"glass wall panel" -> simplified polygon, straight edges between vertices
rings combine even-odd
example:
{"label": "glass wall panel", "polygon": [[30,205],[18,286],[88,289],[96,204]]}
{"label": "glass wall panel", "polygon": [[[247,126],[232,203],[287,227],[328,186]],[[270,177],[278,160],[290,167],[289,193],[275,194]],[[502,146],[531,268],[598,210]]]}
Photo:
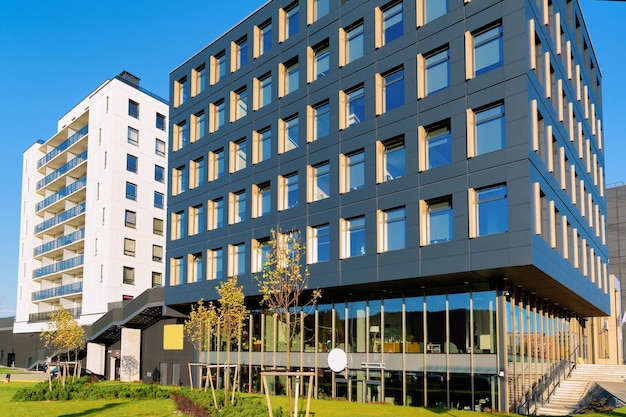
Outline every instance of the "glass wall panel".
{"label": "glass wall panel", "polygon": [[[380,299],[369,299],[369,352],[381,352],[382,347],[381,340],[383,336],[382,332],[381,321],[381,303]],[[386,337],[386,328],[387,322],[385,322],[385,339]]]}
{"label": "glass wall panel", "polygon": [[424,383],[423,385],[424,377],[424,372],[407,372],[405,376],[406,384],[406,405],[411,406],[420,407],[424,407]]}
{"label": "glass wall panel", "polygon": [[274,333],[275,329],[274,322],[274,315],[265,314],[262,316],[265,322],[264,329],[263,342],[264,346],[263,347],[263,351],[268,352],[273,352],[275,345]]}
{"label": "glass wall panel", "polygon": [[[483,292],[474,292],[472,296],[473,308],[474,343],[472,345],[475,353],[496,353],[496,316],[495,312],[496,300],[496,291],[485,291]],[[510,329],[510,305],[507,303],[509,309],[507,316],[507,329]]]}
{"label": "glass wall panel", "polygon": [[384,401],[387,403],[397,405],[403,405],[402,394],[402,371],[385,371]]}
{"label": "glass wall panel", "polygon": [[304,317],[303,326],[303,344],[305,352],[315,352],[316,341],[315,338],[315,313],[316,312],[312,311]]}
{"label": "glass wall panel", "polygon": [[461,410],[472,410],[472,393],[471,374],[467,373],[451,373],[449,377],[450,401],[450,408]]}
{"label": "glass wall panel", "polygon": [[405,301],[406,307],[406,331],[407,353],[423,353],[425,350],[424,342],[423,309],[424,300],[423,296],[418,296],[416,297],[406,297]]}
{"label": "glass wall panel", "polygon": [[366,350],[367,337],[366,320],[366,305],[365,301],[348,301],[348,316],[349,334],[348,347],[347,351],[352,352],[365,352]]}
{"label": "glass wall panel", "polygon": [[252,323],[252,329],[251,327],[252,335],[252,343],[251,350],[255,352],[260,352],[261,350],[262,339],[261,330],[261,323],[263,315],[260,311],[254,311],[251,313]]}
{"label": "glass wall panel", "polygon": [[448,406],[446,372],[446,365],[444,352],[446,340],[446,294],[426,295],[426,336],[425,349],[427,356],[426,382],[427,398],[427,406],[435,408],[444,408]]}
{"label": "glass wall panel", "polygon": [[497,406],[498,402],[498,379],[497,375],[476,374],[474,377],[474,411],[482,411],[489,412],[493,411],[494,406]]}
{"label": "glass wall panel", "polygon": [[[318,352],[328,352],[332,346],[332,304],[320,304],[317,306],[318,322]],[[329,394],[330,392],[326,393]]]}
{"label": "glass wall panel", "polygon": [[384,327],[385,331],[384,336],[384,351],[387,353],[399,353],[404,352],[402,334],[402,298],[384,299]]}
{"label": "glass wall panel", "polygon": [[346,326],[345,323],[346,315],[345,306],[345,302],[335,302],[335,311],[334,334],[334,347],[345,349]]}
{"label": "glass wall panel", "polygon": [[452,354],[457,353],[466,353],[471,345],[470,332],[470,295],[468,291],[463,293],[449,294],[448,299],[450,335],[450,339],[448,343],[446,351]]}

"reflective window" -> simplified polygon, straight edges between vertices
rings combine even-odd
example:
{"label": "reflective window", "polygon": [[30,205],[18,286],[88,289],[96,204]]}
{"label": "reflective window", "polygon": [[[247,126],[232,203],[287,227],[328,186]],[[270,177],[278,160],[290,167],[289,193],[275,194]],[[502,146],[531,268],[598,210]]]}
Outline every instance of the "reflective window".
{"label": "reflective window", "polygon": [[158,113],[156,115],[156,127],[157,129],[165,131],[166,127],[166,123],[165,116]]}
{"label": "reflective window", "polygon": [[314,66],[313,70],[314,74],[314,79],[317,79],[326,75],[327,75],[330,69],[330,57],[328,41],[327,41],[321,45],[314,48]]}
{"label": "reflective window", "polygon": [[208,267],[209,269],[207,279],[219,279],[223,277],[223,251],[221,247],[216,249],[210,250],[208,252]]}
{"label": "reflective window", "polygon": [[135,156],[128,154],[127,155],[127,168],[126,166],[127,171],[134,173],[137,173],[138,169],[138,158]]}
{"label": "reflective window", "polygon": [[260,78],[259,79],[259,102],[258,104],[260,108],[270,103],[272,99],[271,91],[272,87],[272,78],[270,73]]}
{"label": "reflective window", "polygon": [[206,130],[206,116],[204,110],[191,116],[192,128],[192,134],[191,141],[194,142],[204,137]]}
{"label": "reflective window", "polygon": [[447,13],[448,9],[448,0],[423,0],[424,6],[424,23],[427,23]]}
{"label": "reflective window", "polygon": [[330,197],[330,181],[329,162],[324,163],[320,164],[313,167],[313,201],[318,201]]}
{"label": "reflective window", "polygon": [[194,74],[193,83],[194,81],[193,92],[194,96],[199,94],[205,90],[206,86],[206,69],[205,65],[201,65],[193,70],[193,76]]}
{"label": "reflective window", "polygon": [[232,246],[233,249],[232,266],[231,276],[237,276],[245,273],[246,269],[245,268],[245,260],[246,256],[245,249],[245,243],[241,243]]}
{"label": "reflective window", "polygon": [[257,150],[258,152],[256,160],[257,163],[269,159],[271,156],[272,138],[271,129],[266,129],[258,133],[258,139]]}
{"label": "reflective window", "polygon": [[402,177],[405,175],[405,167],[406,161],[405,154],[404,139],[396,139],[383,143],[383,165],[384,169],[383,178],[383,182]]}
{"label": "reflective window", "polygon": [[139,137],[138,139],[139,134],[138,130],[131,127],[128,127],[128,143],[130,143],[134,145],[138,145],[138,143]]}
{"label": "reflective window", "polygon": [[357,124],[364,120],[364,103],[365,105],[364,96],[364,89],[362,86],[355,89],[351,90],[346,93],[347,98],[346,103],[347,108],[346,110],[347,118],[346,123],[346,127],[353,126],[351,125]]}
{"label": "reflective window", "polygon": [[359,22],[359,24],[348,29],[346,29],[346,48],[345,65],[363,56],[364,54],[364,33],[363,24]]}
{"label": "reflective window", "polygon": [[402,2],[399,2],[383,10],[383,45],[384,45],[403,35],[403,25]]}
{"label": "reflective window", "polygon": [[299,88],[299,66],[297,60],[294,60],[285,64],[284,92],[284,96],[292,92],[293,92]]}
{"label": "reflective window", "polygon": [[286,17],[285,22],[286,26],[285,31],[286,39],[294,35],[298,32],[299,28],[299,8],[297,2],[285,9]]}
{"label": "reflective window", "polygon": [[330,0],[312,0],[313,2],[313,18],[312,16],[313,21],[315,21],[328,14],[330,5]]}
{"label": "reflective window", "polygon": [[330,135],[330,121],[329,102],[325,101],[313,107],[313,115],[314,119],[313,128],[313,141],[323,137]]}
{"label": "reflective window", "polygon": [[283,152],[286,152],[296,148],[299,146],[299,119],[297,115],[284,121],[284,125]]}
{"label": "reflective window", "polygon": [[130,116],[137,119],[139,118],[139,105],[138,103],[133,101],[134,100],[129,100],[128,105],[128,112],[129,116]]}
{"label": "reflective window", "polygon": [[475,149],[476,155],[479,155],[505,148],[505,129],[504,104],[499,104],[475,112],[474,116],[475,130]]}
{"label": "reflective window", "polygon": [[126,182],[126,190],[125,194],[127,199],[136,201],[137,199],[137,185],[129,182]]}
{"label": "reflective window", "polygon": [[474,74],[479,75],[498,67],[503,64],[503,47],[502,26],[499,25],[473,35],[474,57]]}
{"label": "reflective window", "polygon": [[247,147],[246,140],[242,139],[234,143],[234,171],[238,171],[246,167],[247,157]]}
{"label": "reflective window", "polygon": [[445,49],[425,57],[425,70],[426,94],[431,94],[449,86],[449,48]]}
{"label": "reflective window", "polygon": [[269,20],[263,24],[259,27],[260,33],[259,52],[259,56],[265,53],[271,49],[272,45],[272,25],[271,20]]}
{"label": "reflective window", "polygon": [[497,186],[476,190],[477,232],[479,236],[505,232],[508,230],[508,216],[507,193],[507,189],[506,185],[499,185]]}
{"label": "reflective window", "polygon": [[431,169],[451,163],[451,150],[452,152],[451,136],[449,127],[446,123],[445,125],[437,125],[426,129],[426,165],[427,169]]}
{"label": "reflective window", "polygon": [[248,47],[247,37],[243,37],[236,42],[236,56],[235,69],[239,69],[247,63]]}
{"label": "reflective window", "polygon": [[247,89],[243,88],[235,92],[235,120],[238,120],[243,117],[247,115],[248,103]]}
{"label": "reflective window", "polygon": [[404,87],[403,68],[395,69],[390,73],[383,75],[383,106],[382,113],[387,112],[404,104]]}
{"label": "reflective window", "polygon": [[310,243],[307,248],[309,255],[309,263],[315,263],[329,261],[330,259],[330,226],[326,224],[315,226],[310,228],[311,237],[310,239]]}
{"label": "reflective window", "polygon": [[243,190],[233,194],[233,207],[232,205],[233,213],[233,219],[232,223],[236,223],[246,220],[246,194],[245,190]]}
{"label": "reflective window", "polygon": [[406,247],[406,211],[404,207],[383,211],[383,227],[381,241],[381,251],[384,252],[403,249]]}
{"label": "reflective window", "polygon": [[365,186],[365,155],[363,151],[360,151],[346,156],[346,171],[345,175],[346,187],[344,193],[362,188]]}
{"label": "reflective window", "polygon": [[427,222],[426,229],[428,234],[427,241],[428,244],[432,244],[450,241],[453,239],[453,215],[452,202],[450,198],[442,199],[427,201]]}
{"label": "reflective window", "polygon": [[164,207],[164,194],[159,192],[154,191],[154,200],[153,204],[155,208],[163,209]]}
{"label": "reflective window", "polygon": [[365,255],[366,249],[365,217],[356,217],[345,220],[346,228],[346,232],[344,236],[344,258],[346,258]]}
{"label": "reflective window", "polygon": [[154,170],[154,177],[155,181],[163,183],[164,182],[165,168],[157,165],[155,165]]}
{"label": "reflective window", "polygon": [[271,190],[270,183],[268,182],[259,185],[257,189],[257,211],[256,216],[259,217],[270,213],[271,209]]}
{"label": "reflective window", "polygon": [[294,173],[284,177],[283,190],[283,210],[295,207],[298,205],[298,196],[299,198],[298,189],[298,174]]}

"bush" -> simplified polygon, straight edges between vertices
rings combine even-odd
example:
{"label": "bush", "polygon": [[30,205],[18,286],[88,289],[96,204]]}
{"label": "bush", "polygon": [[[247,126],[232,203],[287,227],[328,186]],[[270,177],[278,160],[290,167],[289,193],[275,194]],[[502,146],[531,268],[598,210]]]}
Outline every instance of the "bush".
{"label": "bush", "polygon": [[[269,416],[267,406],[257,399],[243,397],[236,394],[234,405],[227,401],[219,411],[214,408],[213,398],[211,392],[193,391],[185,388],[179,391],[172,393],[172,399],[176,402],[178,410],[193,417],[262,417]],[[224,404],[224,394],[222,390],[215,390],[218,404]],[[281,407],[273,412],[275,417],[283,417],[283,412]]]}
{"label": "bush", "polygon": [[72,400],[79,399],[86,400],[109,399],[131,399],[136,400],[162,398],[169,398],[169,391],[165,389],[155,385],[113,384],[102,384],[89,382],[89,377],[82,377],[74,382],[66,381],[65,388],[63,388],[60,382],[56,379],[52,381],[52,390],[50,390],[48,381],[41,382],[31,387],[23,388],[17,391],[11,401],[21,402],[28,401],[39,401]]}

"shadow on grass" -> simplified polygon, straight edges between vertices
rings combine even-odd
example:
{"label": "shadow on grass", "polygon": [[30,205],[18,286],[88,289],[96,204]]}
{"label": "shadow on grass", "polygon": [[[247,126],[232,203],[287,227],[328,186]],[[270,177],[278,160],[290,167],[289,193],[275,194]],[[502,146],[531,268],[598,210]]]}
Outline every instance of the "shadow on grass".
{"label": "shadow on grass", "polygon": [[58,417],[77,417],[94,415],[98,415],[100,412],[114,408],[119,406],[123,404],[119,403],[110,403],[98,408],[94,408],[76,413],[59,415]]}

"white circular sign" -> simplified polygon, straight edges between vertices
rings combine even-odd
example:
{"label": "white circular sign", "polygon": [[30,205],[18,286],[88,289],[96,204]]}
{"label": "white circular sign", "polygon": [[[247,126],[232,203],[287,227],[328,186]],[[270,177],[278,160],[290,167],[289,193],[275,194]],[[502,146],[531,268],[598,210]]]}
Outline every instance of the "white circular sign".
{"label": "white circular sign", "polygon": [[344,370],[347,365],[347,355],[343,350],[338,348],[334,348],[329,352],[328,357],[328,364],[331,370],[335,372],[340,372]]}

